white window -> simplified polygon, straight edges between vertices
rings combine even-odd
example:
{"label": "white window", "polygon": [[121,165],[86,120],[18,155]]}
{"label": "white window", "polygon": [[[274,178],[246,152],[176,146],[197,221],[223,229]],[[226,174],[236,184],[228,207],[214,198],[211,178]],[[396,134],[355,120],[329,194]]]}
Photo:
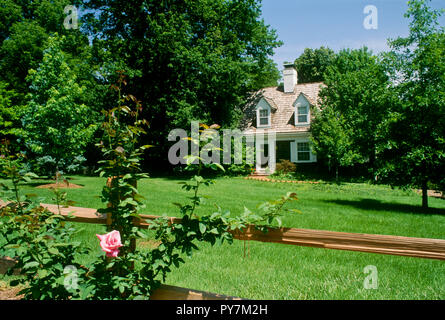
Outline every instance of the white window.
{"label": "white window", "polygon": [[298,142],[297,145],[297,160],[300,161],[310,161],[310,149],[309,142]]}
{"label": "white window", "polygon": [[270,124],[270,113],[268,109],[259,109],[258,112],[258,126],[269,126]]}
{"label": "white window", "polygon": [[297,124],[304,124],[310,122],[308,121],[309,117],[309,106],[305,105],[298,105],[296,109],[296,119]]}
{"label": "white window", "polygon": [[294,117],[295,119],[295,124],[296,126],[301,125],[308,125],[310,122],[310,117],[311,119],[310,112],[310,103],[303,93],[301,93],[293,104],[295,111]]}

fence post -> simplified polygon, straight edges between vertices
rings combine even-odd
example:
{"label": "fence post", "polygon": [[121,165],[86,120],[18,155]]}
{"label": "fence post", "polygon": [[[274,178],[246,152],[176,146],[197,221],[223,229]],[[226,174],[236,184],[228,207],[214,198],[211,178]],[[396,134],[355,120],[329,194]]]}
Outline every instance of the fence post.
{"label": "fence post", "polygon": [[[108,212],[106,219],[107,231],[111,231],[112,218],[112,214]],[[130,252],[134,252],[136,249],[136,238],[130,238]],[[111,188],[112,187],[116,177],[109,177],[107,180],[106,186]],[[131,185],[135,188],[137,188],[137,181],[135,180],[131,182]],[[112,203],[108,203],[106,207],[113,207]],[[135,224],[137,219],[133,218],[133,219],[133,224]],[[134,192],[132,192],[132,196],[134,196]],[[119,197],[120,199],[120,194]]]}

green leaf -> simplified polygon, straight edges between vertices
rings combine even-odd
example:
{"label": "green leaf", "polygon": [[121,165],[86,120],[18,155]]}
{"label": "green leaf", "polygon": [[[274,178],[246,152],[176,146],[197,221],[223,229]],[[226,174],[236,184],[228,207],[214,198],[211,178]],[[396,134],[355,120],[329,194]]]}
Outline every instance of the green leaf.
{"label": "green leaf", "polygon": [[82,300],[86,300],[94,290],[96,288],[93,286],[89,286],[83,287],[82,285],[81,290],[80,299]]}
{"label": "green leaf", "polygon": [[205,224],[200,222],[199,225],[199,229],[202,234],[204,234],[206,230],[206,226]]}
{"label": "green leaf", "polygon": [[130,174],[125,174],[123,177],[124,180],[129,179],[133,178],[132,177],[132,175]]}
{"label": "green leaf", "polygon": [[31,178],[36,178],[36,179],[40,177],[36,174],[31,172],[28,172],[24,175]]}
{"label": "green leaf", "polygon": [[59,254],[59,250],[58,249],[54,247],[50,247],[48,250],[48,252],[54,255],[58,255]]}
{"label": "green leaf", "polygon": [[219,232],[217,228],[214,228],[210,230],[209,233],[211,233],[217,235],[219,234]]}
{"label": "green leaf", "polygon": [[31,261],[33,262],[26,263],[23,267],[23,269],[27,269],[32,268],[39,266],[39,263],[35,261]]}
{"label": "green leaf", "polygon": [[148,237],[145,233],[139,230],[135,233],[139,236],[139,237],[143,239],[147,239]]}
{"label": "green leaf", "polygon": [[36,272],[38,272],[38,276],[41,278],[45,278],[48,274],[48,271],[45,269],[40,269]]}
{"label": "green leaf", "polygon": [[212,163],[211,166],[212,169],[217,170],[217,168],[224,172],[225,172],[225,170],[223,166],[221,164],[217,163]]}

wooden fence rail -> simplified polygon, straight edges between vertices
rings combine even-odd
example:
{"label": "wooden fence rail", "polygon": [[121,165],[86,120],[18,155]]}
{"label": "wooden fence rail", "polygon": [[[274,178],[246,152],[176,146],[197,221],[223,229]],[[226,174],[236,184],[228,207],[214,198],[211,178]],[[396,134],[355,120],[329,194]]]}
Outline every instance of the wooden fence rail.
{"label": "wooden fence rail", "polygon": [[[397,236],[339,232],[319,230],[288,228],[269,228],[267,234],[255,229],[254,226],[250,226],[245,231],[232,231],[235,239],[296,245],[322,248],[384,254],[413,257],[445,260],[445,240],[441,239],[418,238]],[[61,208],[62,215],[68,215],[70,212],[74,217],[71,221],[89,223],[106,224],[106,216],[97,213],[96,209],[73,207]],[[41,204],[51,211],[57,213],[57,205]],[[160,217],[153,215],[140,215],[145,220],[152,220]],[[141,221],[137,224],[142,228],[146,228],[150,223],[146,221]],[[181,218],[169,217],[171,223],[179,223]]]}

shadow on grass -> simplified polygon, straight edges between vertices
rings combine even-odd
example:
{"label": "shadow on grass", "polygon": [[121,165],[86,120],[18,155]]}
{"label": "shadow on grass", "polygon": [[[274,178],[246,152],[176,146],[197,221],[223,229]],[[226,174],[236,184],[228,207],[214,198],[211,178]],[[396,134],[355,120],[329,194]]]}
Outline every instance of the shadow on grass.
{"label": "shadow on grass", "polygon": [[337,204],[338,205],[355,207],[355,208],[363,210],[386,211],[390,211],[397,212],[414,214],[433,215],[445,215],[445,208],[423,208],[420,206],[405,204],[384,202],[377,200],[364,198],[359,200],[323,200],[324,202]]}
{"label": "shadow on grass", "polygon": [[[194,173],[184,174],[162,174],[150,173],[149,176],[150,178],[154,178],[166,180],[172,180],[185,181],[190,180],[193,176],[197,174],[195,171]],[[203,173],[205,174],[200,174],[206,179],[214,179],[224,177],[224,175],[220,174],[213,174],[213,175]]]}
{"label": "shadow on grass", "polygon": [[193,176],[177,175],[172,175],[154,174],[149,174],[149,176],[150,178],[166,180],[176,180],[181,181],[188,180]]}

